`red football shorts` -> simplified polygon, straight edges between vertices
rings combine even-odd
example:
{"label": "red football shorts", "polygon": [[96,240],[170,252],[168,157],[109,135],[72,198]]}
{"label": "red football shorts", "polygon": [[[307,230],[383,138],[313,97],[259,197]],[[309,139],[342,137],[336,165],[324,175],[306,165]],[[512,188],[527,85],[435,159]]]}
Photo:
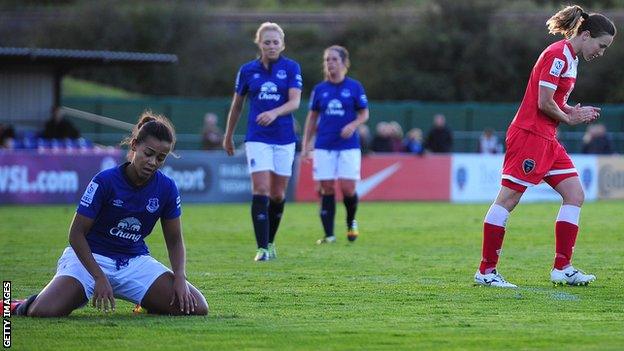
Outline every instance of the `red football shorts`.
{"label": "red football shorts", "polygon": [[523,193],[527,187],[539,184],[543,180],[553,188],[563,180],[578,175],[575,166],[563,146],[556,140],[549,140],[523,129],[515,127],[509,127],[506,138],[506,145],[507,149],[504,160],[502,179],[502,185]]}

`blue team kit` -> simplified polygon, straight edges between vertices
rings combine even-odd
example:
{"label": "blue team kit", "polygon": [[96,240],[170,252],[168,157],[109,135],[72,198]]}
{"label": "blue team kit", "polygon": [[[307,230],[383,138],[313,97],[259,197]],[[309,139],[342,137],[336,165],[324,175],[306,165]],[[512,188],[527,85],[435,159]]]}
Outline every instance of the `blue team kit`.
{"label": "blue team kit", "polygon": [[91,181],[81,199],[76,212],[94,220],[93,224],[86,237],[92,252],[114,259],[125,259],[141,255],[148,255],[149,251],[143,239],[150,234],[154,226],[159,219],[174,219],[181,215],[180,197],[174,181],[159,171],[155,172],[148,182],[140,187],[134,186],[124,173],[128,163],[106,170],[97,174]]}
{"label": "blue team kit", "polygon": [[271,110],[284,104],[289,100],[289,88],[302,89],[303,85],[301,70],[298,63],[281,55],[278,60],[269,64],[268,70],[264,67],[260,59],[253,60],[241,66],[236,79],[235,88],[236,93],[242,96],[248,95],[249,101],[248,127],[245,141],[261,142],[269,144],[286,145],[297,141],[293,122],[294,118],[292,113],[279,117],[268,126],[257,125],[256,116],[263,112]]}
{"label": "blue team kit", "polygon": [[319,116],[315,146],[316,149],[335,150],[341,150],[359,148],[359,137],[358,133],[354,133],[350,138],[345,139],[340,136],[342,128],[357,118],[357,110],[367,109],[367,98],[363,87],[359,81],[346,77],[343,81],[337,84],[327,81],[322,82],[315,86],[311,94],[309,109],[319,113]]}

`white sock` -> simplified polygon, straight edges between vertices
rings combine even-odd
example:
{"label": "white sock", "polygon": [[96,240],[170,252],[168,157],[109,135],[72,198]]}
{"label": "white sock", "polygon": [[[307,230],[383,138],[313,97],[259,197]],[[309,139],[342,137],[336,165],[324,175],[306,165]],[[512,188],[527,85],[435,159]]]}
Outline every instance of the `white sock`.
{"label": "white sock", "polygon": [[577,206],[571,205],[562,205],[559,212],[557,217],[557,221],[564,221],[578,226],[581,208]]}
{"label": "white sock", "polygon": [[495,203],[493,203],[489,209],[484,220],[484,222],[494,225],[502,227],[506,227],[506,222],[510,214],[505,208]]}

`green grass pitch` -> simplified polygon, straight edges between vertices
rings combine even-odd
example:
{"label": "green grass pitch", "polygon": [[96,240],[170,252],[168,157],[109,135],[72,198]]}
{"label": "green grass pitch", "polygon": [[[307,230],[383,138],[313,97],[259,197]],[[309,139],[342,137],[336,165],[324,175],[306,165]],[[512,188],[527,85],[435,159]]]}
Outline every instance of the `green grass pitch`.
{"label": "green grass pitch", "polygon": [[[574,261],[576,267],[597,275],[597,281],[588,287],[553,287],[548,278],[554,251],[554,221],[559,205],[555,203],[521,204],[510,218],[499,270],[508,280],[520,286],[515,290],[475,287],[471,282],[480,257],[482,219],[489,204],[457,205],[438,203],[361,203],[358,215],[361,236],[353,245],[347,242],[344,229],[344,208],[338,204],[336,223],[338,243],[326,246],[314,245],[322,232],[316,204],[287,204],[277,241],[279,259],[264,263],[253,263],[255,246],[248,205],[186,205],[182,217],[188,257],[187,278],[205,294],[211,309],[208,317],[168,317],[131,314],[132,304],[119,301],[116,312],[107,315],[86,307],[73,313],[70,317],[57,319],[12,318],[13,350],[238,350],[431,349],[482,350],[487,349],[618,350],[624,349],[624,245],[622,239],[624,224],[624,202],[600,202],[586,204],[581,213],[581,226]],[[14,298],[38,292],[54,275],[56,262],[67,242],[67,233],[74,206],[0,207],[0,278],[12,281]],[[160,228],[147,239],[153,256],[169,266]]]}

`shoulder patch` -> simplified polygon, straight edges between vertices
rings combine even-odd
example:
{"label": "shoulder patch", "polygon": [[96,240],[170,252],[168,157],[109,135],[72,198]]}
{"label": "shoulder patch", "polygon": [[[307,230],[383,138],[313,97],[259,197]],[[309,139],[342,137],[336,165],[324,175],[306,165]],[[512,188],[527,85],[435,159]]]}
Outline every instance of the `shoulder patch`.
{"label": "shoulder patch", "polygon": [[81,199],[81,204],[84,206],[88,207],[92,202],[95,194],[99,185],[93,181],[91,181],[87,187]]}
{"label": "shoulder patch", "polygon": [[556,77],[558,77],[560,76],[565,64],[566,63],[562,60],[558,58],[554,58],[552,65],[550,69],[550,74]]}

